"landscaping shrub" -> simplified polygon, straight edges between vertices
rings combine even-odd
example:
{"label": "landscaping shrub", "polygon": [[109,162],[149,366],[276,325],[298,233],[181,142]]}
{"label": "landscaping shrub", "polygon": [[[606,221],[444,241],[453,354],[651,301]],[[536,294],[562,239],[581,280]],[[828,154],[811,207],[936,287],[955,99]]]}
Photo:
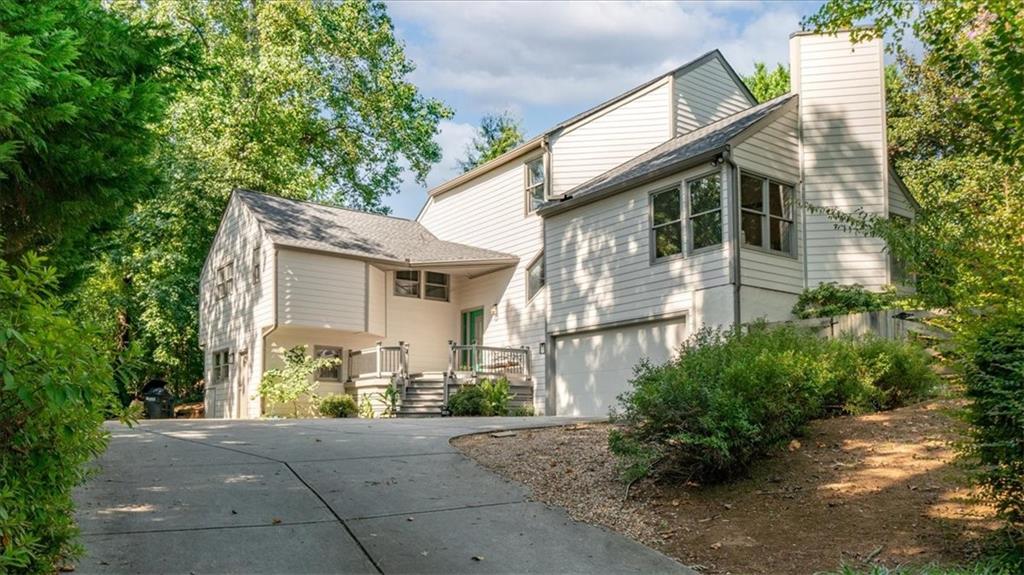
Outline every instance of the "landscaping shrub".
{"label": "landscaping shrub", "polygon": [[967,419],[971,426],[970,439],[966,452],[980,463],[979,480],[986,493],[994,502],[1000,514],[1007,522],[1008,528],[1019,550],[1024,552],[1024,315],[1016,314],[993,319],[967,342],[966,346],[965,393],[971,401],[967,409]]}
{"label": "landscaping shrub", "polygon": [[923,352],[910,344],[869,339],[825,340],[806,330],[790,326],[769,329],[765,324],[755,324],[743,333],[702,329],[682,347],[678,357],[660,366],[644,362],[636,368],[631,390],[620,396],[621,412],[613,414],[621,426],[610,434],[609,443],[612,452],[619,456],[624,479],[631,481],[650,474],[685,480],[716,481],[730,478],[746,470],[750,464],[780,442],[796,435],[809,420],[825,415],[899,406],[928,392],[937,381]]}
{"label": "landscaping shrub", "polygon": [[330,394],[320,399],[317,408],[320,415],[327,417],[344,418],[357,416],[359,410],[355,400],[352,396],[345,394]]}
{"label": "landscaping shrub", "polygon": [[505,415],[509,414],[509,403],[513,397],[508,380],[504,378],[494,380],[485,379],[478,384],[464,386],[449,397],[448,408],[454,416],[482,416]]}
{"label": "landscaping shrub", "polygon": [[792,310],[793,314],[801,319],[827,317],[887,309],[895,304],[896,296],[895,291],[877,292],[869,291],[859,284],[843,285],[834,282],[821,284],[814,288],[805,289],[800,295]]}
{"label": "landscaping shrub", "polygon": [[115,394],[111,358],[101,351],[100,335],[64,311],[59,300],[51,294],[57,283],[54,270],[45,266],[42,259],[29,253],[18,267],[11,267],[0,258],[0,573],[52,573],[82,551],[75,541],[78,531],[73,519],[72,489],[86,477],[85,463],[105,449],[106,435],[101,426],[106,416],[120,408]]}

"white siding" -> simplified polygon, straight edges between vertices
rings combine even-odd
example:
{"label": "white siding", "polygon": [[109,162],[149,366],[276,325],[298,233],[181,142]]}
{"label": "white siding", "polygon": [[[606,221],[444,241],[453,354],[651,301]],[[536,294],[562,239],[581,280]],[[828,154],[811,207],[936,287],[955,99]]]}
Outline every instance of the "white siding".
{"label": "white siding", "polygon": [[[538,345],[545,341],[545,317],[543,300],[527,303],[525,272],[527,266],[542,248],[542,219],[526,212],[522,162],[515,162],[497,169],[453,190],[430,199],[418,220],[439,238],[512,254],[519,257],[518,266],[473,278],[458,278],[454,286],[459,308],[454,314],[456,325],[459,319],[458,311],[478,307],[485,308],[484,344],[495,346],[530,346],[532,353],[532,371],[535,381],[535,406],[539,412],[543,409],[545,396],[544,357],[538,354]],[[493,318],[489,310],[496,304],[499,312]],[[448,339],[444,334],[436,334],[439,341]],[[458,339],[457,331],[453,339]]]}
{"label": "white siding", "polygon": [[903,190],[892,177],[890,178],[888,187],[889,207],[889,212],[895,214],[909,218],[913,218],[915,214],[913,205]]}
{"label": "white siding", "polygon": [[671,84],[667,79],[648,90],[604,112],[600,112],[566,128],[551,139],[551,151],[552,193],[562,194],[600,174],[668,140],[671,136]]}
{"label": "white siding", "polygon": [[718,58],[713,58],[700,66],[676,75],[674,85],[674,91],[676,134],[681,135],[746,109],[753,105]]}
{"label": "white siding", "polygon": [[[791,185],[798,189],[799,173],[797,111],[795,107],[735,147],[733,157],[739,168],[762,176],[766,176]],[[740,255],[740,280],[742,284],[787,292],[798,293],[804,288],[802,256],[798,248],[796,258],[744,247]],[[802,228],[797,214],[797,246]]]}
{"label": "white siding", "polygon": [[[837,208],[850,212],[861,209],[868,213],[887,214],[888,204],[885,136],[886,131],[881,41],[877,40],[852,46],[847,33],[834,37],[799,35],[794,37],[791,44],[791,60],[794,88],[800,95],[804,189],[804,200],[815,206]],[[859,283],[871,289],[879,289],[888,282],[888,264],[883,241],[836,230],[832,221],[822,215],[808,214],[806,218],[806,256],[808,285],[813,286],[822,282]]]}
{"label": "white siding", "polygon": [[[729,257],[730,234],[728,217],[723,217],[723,244],[718,248],[667,261],[651,263],[650,246],[649,193],[708,172],[708,165],[552,216],[546,222],[545,240],[548,269],[549,332],[566,332],[613,323],[694,312],[695,291],[730,283]],[[723,177],[723,216],[729,212],[728,179]],[[698,324],[704,320],[694,315],[693,321]]]}
{"label": "white siding", "polygon": [[367,297],[368,303],[368,312],[367,332],[382,337],[386,335],[387,319],[386,299],[387,281],[386,273],[377,267],[369,266],[368,286],[369,292]]}
{"label": "white siding", "polygon": [[[254,217],[237,198],[232,197],[225,212],[220,227],[212,245],[200,279],[200,309],[199,340],[204,350],[204,377],[207,382],[212,382],[212,359],[214,351],[230,350],[234,361],[225,384],[206,386],[206,412],[209,417],[254,417],[259,415],[259,403],[256,391],[259,369],[262,359],[259,343],[260,329],[272,323],[272,277],[263,272],[258,283],[253,276],[253,248],[266,243]],[[231,292],[223,298],[217,296],[215,282],[216,270],[227,263],[232,263],[233,283]],[[263,263],[273,259],[263,248],[262,253]]]}
{"label": "white siding", "polygon": [[299,326],[361,332],[366,331],[366,263],[359,261],[335,256],[285,249],[280,249],[277,256],[278,306],[278,320],[281,325]]}
{"label": "white siding", "polygon": [[387,345],[397,345],[400,340],[409,343],[409,368],[411,372],[440,371],[448,368],[448,340],[458,340],[459,305],[450,297],[450,302],[443,302],[418,298],[395,296],[393,288],[394,272],[387,272],[383,287],[386,304],[387,334],[383,341]]}

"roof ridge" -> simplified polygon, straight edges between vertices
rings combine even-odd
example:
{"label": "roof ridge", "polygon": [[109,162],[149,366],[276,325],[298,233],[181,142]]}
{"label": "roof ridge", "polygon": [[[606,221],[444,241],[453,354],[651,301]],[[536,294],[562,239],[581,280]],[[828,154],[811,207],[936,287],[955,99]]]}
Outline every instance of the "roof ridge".
{"label": "roof ridge", "polygon": [[310,205],[330,209],[339,210],[372,216],[387,218],[406,222],[417,223],[416,220],[388,214],[377,213],[359,209],[333,205],[311,200],[299,200],[246,188],[236,187],[233,192],[241,194],[250,194],[275,200],[279,200],[292,203]]}

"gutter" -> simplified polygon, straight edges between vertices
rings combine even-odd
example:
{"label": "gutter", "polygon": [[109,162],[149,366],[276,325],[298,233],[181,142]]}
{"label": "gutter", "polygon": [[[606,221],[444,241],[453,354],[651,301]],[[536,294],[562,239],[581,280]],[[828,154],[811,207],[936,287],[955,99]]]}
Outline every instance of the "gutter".
{"label": "gutter", "polygon": [[[277,279],[278,273],[278,255],[279,251],[276,245],[274,245],[273,259],[274,261],[274,271],[272,295],[273,299],[273,322],[269,329],[265,329],[261,336],[261,372],[260,377],[262,381],[262,375],[266,372],[267,364],[267,338],[278,329],[279,325],[278,294],[278,283]],[[261,414],[263,410],[262,399],[261,399]]]}
{"label": "gutter", "polygon": [[734,317],[734,329],[739,330],[741,323],[741,304],[740,300],[741,292],[740,241],[739,203],[738,178],[738,167],[733,160],[731,154],[731,146],[727,144],[721,155],[722,160],[729,166],[729,192],[730,206],[729,215],[731,222],[730,228],[731,232],[731,247],[732,255],[731,262],[734,297],[733,307]]}

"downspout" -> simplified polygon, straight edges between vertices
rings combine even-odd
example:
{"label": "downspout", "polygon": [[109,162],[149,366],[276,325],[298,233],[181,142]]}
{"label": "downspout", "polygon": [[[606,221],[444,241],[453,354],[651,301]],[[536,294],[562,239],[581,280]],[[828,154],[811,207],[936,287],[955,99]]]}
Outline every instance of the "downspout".
{"label": "downspout", "polygon": [[[260,380],[262,381],[263,374],[266,372],[268,352],[267,339],[279,326],[278,303],[278,257],[279,250],[274,244],[273,255],[274,264],[273,269],[273,286],[272,290],[273,306],[273,322],[270,328],[262,333],[261,366]],[[264,409],[263,401],[261,396],[260,412],[262,413]]]}
{"label": "downspout", "polygon": [[738,168],[731,156],[731,146],[727,144],[722,154],[722,159],[730,168],[728,174],[729,178],[730,220],[732,258],[731,259],[731,267],[734,298],[733,304],[734,320],[734,329],[738,330],[741,325],[741,304],[740,300],[741,292],[740,245],[739,198],[738,187]]}

